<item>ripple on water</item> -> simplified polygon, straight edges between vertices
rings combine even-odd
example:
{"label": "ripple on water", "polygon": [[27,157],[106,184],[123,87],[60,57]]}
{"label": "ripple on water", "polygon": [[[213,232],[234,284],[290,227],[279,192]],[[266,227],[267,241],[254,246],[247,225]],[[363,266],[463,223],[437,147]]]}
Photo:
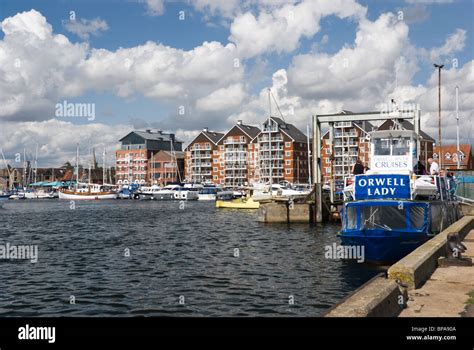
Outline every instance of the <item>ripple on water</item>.
{"label": "ripple on water", "polygon": [[[180,210],[177,202],[113,201],[76,202],[76,210],[71,210],[62,201],[7,201],[0,210],[3,228],[2,240],[11,244],[37,244],[39,257],[36,264],[23,261],[1,261],[0,285],[2,285],[0,316],[269,316],[316,316],[376,274],[376,270],[364,266],[325,260],[324,246],[338,241],[335,234],[339,228],[335,225],[313,227],[309,225],[264,225],[257,222],[254,211],[216,210],[212,203],[186,202],[184,210]],[[294,295],[295,305],[288,306],[289,295]],[[71,295],[75,298],[76,304],[70,304]],[[238,258],[234,255],[236,247],[239,252]]]}

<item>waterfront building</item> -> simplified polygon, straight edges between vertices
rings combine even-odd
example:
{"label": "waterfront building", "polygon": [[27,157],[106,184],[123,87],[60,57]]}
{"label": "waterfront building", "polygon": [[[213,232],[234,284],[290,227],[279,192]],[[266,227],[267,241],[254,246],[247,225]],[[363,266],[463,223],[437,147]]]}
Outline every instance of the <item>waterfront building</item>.
{"label": "waterfront building", "polygon": [[[370,155],[368,133],[374,129],[373,125],[368,122],[338,122],[334,124],[334,151],[329,142],[329,130],[323,136],[321,161],[322,163],[322,174],[324,183],[329,183],[332,175],[335,181],[342,181],[345,177],[350,175],[352,171],[352,166],[359,157],[363,164],[369,163],[370,159]],[[344,115],[349,112],[343,112]]]}
{"label": "waterfront building", "polygon": [[[458,169],[457,162],[458,162],[457,145],[442,145],[441,149],[441,153],[443,158],[442,164],[445,169]],[[473,169],[474,165],[472,154],[472,149],[470,144],[460,144],[460,165],[459,169]],[[439,147],[435,146],[433,150],[432,158],[439,162]]]}
{"label": "waterfront building", "polygon": [[184,153],[182,152],[159,151],[156,153],[152,153],[150,160],[150,164],[148,168],[149,173],[147,178],[150,178],[152,184],[161,185],[168,185],[166,184],[181,182],[184,178]]}
{"label": "waterfront building", "polygon": [[213,182],[232,187],[246,186],[255,181],[258,162],[258,143],[253,142],[261,130],[257,127],[243,124],[240,119],[221,139],[218,143],[219,149],[219,159],[213,159],[213,170],[218,171],[218,174],[213,176]]}
{"label": "waterfront building", "polygon": [[222,170],[225,174],[225,164],[221,161],[223,152],[220,151],[218,143],[225,134],[212,131],[205,127],[190,143],[185,150],[185,177],[186,181],[196,183],[219,183],[219,176],[223,176]]}
{"label": "waterfront building", "polygon": [[264,121],[261,132],[257,135],[258,151],[258,168],[256,171],[256,177],[262,182],[267,182],[278,183],[284,181],[292,183],[307,183],[309,178],[308,163],[308,147],[306,135],[292,124],[286,123],[282,118],[272,117]]}
{"label": "waterfront building", "polygon": [[174,133],[165,133],[161,131],[154,132],[150,130],[144,131],[132,131],[123,138],[119,140],[121,144],[120,149],[116,151],[116,184],[136,183],[147,184],[151,183],[149,168],[149,161],[152,155],[160,151],[178,152],[182,152],[182,142],[175,139]]}

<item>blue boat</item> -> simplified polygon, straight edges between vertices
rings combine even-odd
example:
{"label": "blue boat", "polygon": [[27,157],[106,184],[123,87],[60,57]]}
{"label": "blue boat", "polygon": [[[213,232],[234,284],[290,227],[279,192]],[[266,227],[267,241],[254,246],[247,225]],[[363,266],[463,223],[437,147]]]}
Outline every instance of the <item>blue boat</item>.
{"label": "blue boat", "polygon": [[414,166],[418,159],[417,144],[417,136],[413,131],[399,130],[371,132],[371,162],[370,169],[367,173],[346,178],[344,189],[344,204],[341,212],[342,230],[339,236],[344,247],[363,247],[365,262],[380,264],[390,264],[399,260],[457,220],[461,217],[459,204],[451,187],[454,182],[445,176],[415,175]]}

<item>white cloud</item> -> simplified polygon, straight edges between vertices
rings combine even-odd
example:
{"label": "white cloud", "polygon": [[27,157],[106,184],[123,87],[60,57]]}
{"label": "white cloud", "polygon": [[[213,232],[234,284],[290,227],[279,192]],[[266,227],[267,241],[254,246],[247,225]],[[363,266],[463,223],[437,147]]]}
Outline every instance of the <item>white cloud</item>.
{"label": "white cloud", "polygon": [[300,39],[304,37],[310,38],[319,31],[319,22],[322,17],[331,15],[335,15],[341,18],[353,17],[358,18],[364,17],[367,9],[352,0],[335,0],[333,1],[314,0],[310,1],[306,1],[296,4],[288,4],[269,11],[263,9],[257,17],[250,11],[236,17],[231,25],[229,39],[236,44],[240,54],[244,57],[251,57],[268,52],[275,52],[280,53],[293,51],[298,47]]}
{"label": "white cloud", "polygon": [[465,45],[466,35],[466,31],[458,28],[454,33],[449,36],[443,46],[434,48],[430,51],[430,59],[432,62],[436,62],[441,59],[443,59],[452,55],[455,53],[463,50]]}
{"label": "white cloud", "polygon": [[52,119],[51,120],[39,122],[1,122],[0,126],[2,130],[2,149],[6,156],[8,162],[15,166],[14,159],[14,154],[18,153],[22,154],[25,147],[27,154],[32,154],[37,144],[39,149],[38,156],[38,167],[59,166],[67,161],[74,161],[76,152],[76,144],[80,144],[81,161],[84,165],[87,161],[89,144],[90,146],[100,148],[100,153],[105,145],[108,153],[108,164],[113,165],[114,153],[117,148],[119,139],[127,134],[130,130],[130,126],[126,125],[116,125],[112,126],[98,123],[94,123],[83,125],[75,125],[70,122]]}
{"label": "white cloud", "polygon": [[[86,43],[72,44],[65,36],[53,33],[51,26],[39,12],[32,10],[6,19],[1,23],[5,36],[0,42],[0,78],[0,102],[2,106],[0,117],[11,119],[33,120],[52,118],[55,103],[63,99],[80,95],[87,91],[111,91],[121,97],[131,98],[137,95],[143,95],[172,105],[176,107],[182,104],[194,105],[197,99],[202,98],[219,89],[239,82],[243,79],[244,65],[235,66],[236,50],[233,44],[223,45],[217,42],[206,42],[188,51],[150,42],[130,48],[121,48],[114,51],[103,49],[90,49]],[[83,101],[91,103],[95,101]]]}
{"label": "white cloud", "polygon": [[164,12],[165,11],[164,4],[164,0],[138,0],[141,2],[145,3],[146,9],[147,9],[147,13],[152,16],[161,16]]}
{"label": "white cloud", "polygon": [[84,40],[88,40],[91,35],[96,36],[100,34],[100,32],[108,30],[109,28],[105,20],[98,18],[90,20],[81,18],[83,19],[77,20],[72,20],[64,21],[63,25],[67,31],[75,34]]}
{"label": "white cloud", "polygon": [[242,84],[238,83],[224,88],[219,89],[213,92],[207,96],[197,100],[196,105],[197,109],[203,111],[209,111],[213,112],[220,111],[225,111],[226,109],[235,108],[241,104],[246,95]]}

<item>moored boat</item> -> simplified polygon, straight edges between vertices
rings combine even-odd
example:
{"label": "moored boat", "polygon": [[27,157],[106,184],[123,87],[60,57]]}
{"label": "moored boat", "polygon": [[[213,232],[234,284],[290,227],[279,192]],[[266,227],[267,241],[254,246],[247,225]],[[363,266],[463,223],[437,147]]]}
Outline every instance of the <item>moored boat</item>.
{"label": "moored boat", "polygon": [[96,184],[83,184],[82,187],[78,187],[73,189],[63,189],[59,190],[59,199],[76,200],[94,200],[113,199],[117,199],[117,193],[114,191],[106,188],[102,185]]}
{"label": "moored boat", "polygon": [[353,247],[363,247],[365,261],[380,264],[390,264],[400,259],[460,218],[459,204],[450,188],[450,180],[442,176],[414,175],[414,166],[418,160],[417,147],[417,136],[413,131],[392,130],[388,131],[377,131],[370,133],[371,141],[371,171],[345,179],[344,198],[342,213],[342,230],[339,236],[343,245]]}

